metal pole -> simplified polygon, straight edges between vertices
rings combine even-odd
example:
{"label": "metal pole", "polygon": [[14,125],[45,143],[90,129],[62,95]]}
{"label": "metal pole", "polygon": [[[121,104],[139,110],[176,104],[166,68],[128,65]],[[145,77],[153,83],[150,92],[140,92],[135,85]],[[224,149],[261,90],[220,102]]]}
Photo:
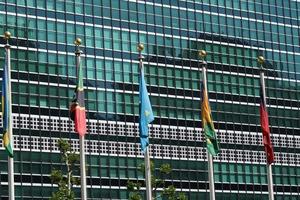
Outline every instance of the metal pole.
{"label": "metal pole", "polygon": [[[151,179],[151,170],[150,161],[149,146],[148,146],[145,151],[144,157],[145,163],[145,173],[146,191],[146,199],[148,200],[152,200],[152,196]],[[137,48],[139,52],[139,61],[140,73],[143,69],[143,59],[142,52],[144,48],[144,46],[143,44],[139,44]],[[141,77],[141,72],[140,75]]]}
{"label": "metal pole", "polygon": [[[213,158],[211,154],[210,154],[207,149],[208,165],[208,173],[210,194],[210,200],[215,200],[215,194],[214,181],[213,164]],[[203,80],[205,91],[206,93],[207,91],[207,85],[206,68],[206,64],[207,64],[202,58],[202,68]],[[205,54],[206,56],[206,53]]]}
{"label": "metal pole", "polygon": [[[81,198],[82,200],[86,200],[87,198],[86,180],[86,174],[85,157],[85,136],[80,136],[79,134],[80,148],[80,162],[81,180]],[[80,57],[82,52],[79,48],[80,43],[81,45],[81,41],[78,37],[75,42],[77,48],[75,53],[76,59],[76,64],[77,74],[78,76],[78,72],[80,65],[81,57]]]}
{"label": "metal pole", "polygon": [[215,200],[215,193],[214,180],[213,165],[213,158],[211,154],[207,151],[208,159],[208,168],[209,180],[210,196],[210,200]]}
{"label": "metal pole", "polygon": [[84,137],[86,136],[79,136],[80,142],[80,161],[81,177],[81,198],[82,200],[86,200],[87,198],[86,180],[86,175],[85,158],[85,139]]}
{"label": "metal pole", "polygon": [[145,154],[145,177],[146,181],[145,179],[146,185],[146,194],[147,200],[152,200],[152,196],[151,181],[151,173],[150,160],[149,149],[149,145],[146,149]]}
{"label": "metal pole", "polygon": [[269,196],[269,200],[274,200],[274,196],[273,185],[272,168],[272,165],[271,164],[267,164],[267,170],[268,186]]}
{"label": "metal pole", "polygon": [[[268,164],[268,161],[267,163],[267,172],[268,184],[269,200],[274,200],[273,182],[272,171],[272,164]],[[261,69],[260,74],[260,78],[262,90],[263,100],[265,105],[266,105],[266,101],[265,84],[264,75],[264,71],[263,67],[264,59],[261,55],[258,59],[258,60],[260,64]]]}
{"label": "metal pole", "polygon": [[[12,106],[11,99],[12,101],[11,94],[11,70],[10,51],[10,46],[8,42],[9,39],[11,35],[9,31],[5,32],[5,38],[7,41],[6,45],[5,45],[7,56],[7,61],[8,81],[8,90],[7,94],[9,99],[9,111],[10,109],[9,117],[10,115],[9,124],[9,133],[10,143],[12,147],[13,150],[14,148],[13,134],[12,123]],[[13,158],[8,156],[8,180],[9,196],[9,200],[14,200],[15,198],[15,193],[14,174],[14,160]]]}

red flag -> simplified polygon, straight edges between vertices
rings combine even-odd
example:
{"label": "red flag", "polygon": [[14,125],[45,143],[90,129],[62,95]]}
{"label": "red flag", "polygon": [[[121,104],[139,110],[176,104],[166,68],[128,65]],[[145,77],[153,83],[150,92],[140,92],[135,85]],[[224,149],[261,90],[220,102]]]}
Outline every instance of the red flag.
{"label": "red flag", "polygon": [[[261,127],[263,135],[263,142],[265,150],[267,157],[267,163],[270,164],[274,162],[274,153],[270,136],[269,122],[268,118],[268,114],[266,108],[265,102],[264,100],[265,98],[261,90],[261,94],[260,113],[260,117]],[[262,91],[262,88],[261,89]]]}

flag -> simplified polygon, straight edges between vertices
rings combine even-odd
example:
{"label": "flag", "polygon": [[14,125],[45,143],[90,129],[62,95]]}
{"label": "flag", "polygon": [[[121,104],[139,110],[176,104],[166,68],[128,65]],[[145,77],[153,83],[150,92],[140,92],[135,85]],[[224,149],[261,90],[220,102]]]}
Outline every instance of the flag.
{"label": "flag", "polygon": [[80,136],[84,136],[86,132],[86,116],[84,98],[83,78],[83,72],[81,66],[79,62],[78,76],[78,80],[77,85],[75,89],[73,98],[72,103],[70,109],[70,114],[71,118],[75,123],[75,130]]}
{"label": "flag", "polygon": [[210,108],[209,101],[207,93],[204,82],[203,84],[202,93],[202,104],[201,108],[202,122],[202,128],[205,136],[207,148],[209,153],[213,156],[217,155],[219,151],[219,146],[217,140],[213,122],[211,114],[211,110]]}
{"label": "flag", "polygon": [[11,132],[10,133],[12,124],[11,123],[11,106],[10,97],[11,93],[10,88],[10,84],[8,67],[8,53],[6,53],[5,64],[3,71],[2,84],[2,108],[3,128],[3,144],[7,153],[8,153],[8,156],[13,157],[13,148],[12,144],[10,140],[10,137],[12,133]]}
{"label": "flag", "polygon": [[140,110],[139,116],[140,114],[139,121],[139,130],[141,146],[142,151],[145,152],[146,149],[149,144],[148,124],[152,122],[154,120],[154,116],[152,110],[152,108],[148,94],[146,84],[145,82],[143,68],[141,68],[140,76],[139,91],[139,112]]}
{"label": "flag", "polygon": [[274,161],[274,153],[270,136],[270,132],[269,125],[268,115],[266,107],[265,98],[263,91],[262,85],[261,84],[260,91],[260,119],[261,127],[263,135],[263,142],[265,150],[267,157],[267,162],[268,164],[272,164]]}

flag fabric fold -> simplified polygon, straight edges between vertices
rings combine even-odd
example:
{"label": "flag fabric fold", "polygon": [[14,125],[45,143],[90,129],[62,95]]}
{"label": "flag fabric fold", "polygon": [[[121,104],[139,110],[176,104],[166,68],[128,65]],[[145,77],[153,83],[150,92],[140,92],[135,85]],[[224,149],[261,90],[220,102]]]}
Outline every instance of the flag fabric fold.
{"label": "flag fabric fold", "polygon": [[207,148],[209,153],[213,156],[217,155],[219,151],[219,145],[217,139],[211,114],[211,109],[209,103],[209,101],[206,88],[205,89],[205,85],[203,82],[202,89],[202,103],[201,110],[202,126],[206,141]]}
{"label": "flag fabric fold", "polygon": [[70,115],[75,124],[75,130],[80,136],[84,136],[86,132],[86,117],[84,97],[83,78],[83,72],[81,66],[79,62],[78,76],[78,80],[77,85],[74,92],[72,103],[70,109]]}
{"label": "flag fabric fold", "polygon": [[2,86],[2,108],[3,128],[3,145],[9,157],[13,157],[13,146],[10,140],[10,137],[12,133],[11,132],[10,133],[12,124],[11,121],[11,109],[10,94],[11,96],[9,75],[8,66],[8,54],[6,51],[5,65],[3,69]]}
{"label": "flag fabric fold", "polygon": [[145,151],[149,144],[149,140],[148,125],[150,123],[154,120],[154,116],[152,110],[152,108],[148,94],[144,76],[143,68],[142,67],[140,74],[139,93],[139,112],[140,110],[139,116],[140,114],[139,121],[139,131],[141,146],[142,151],[145,152]]}
{"label": "flag fabric fold", "polygon": [[260,120],[263,137],[263,141],[264,147],[267,157],[267,162],[268,164],[272,164],[274,161],[274,153],[270,136],[269,122],[268,117],[268,113],[266,108],[265,99],[262,86],[260,88]]}

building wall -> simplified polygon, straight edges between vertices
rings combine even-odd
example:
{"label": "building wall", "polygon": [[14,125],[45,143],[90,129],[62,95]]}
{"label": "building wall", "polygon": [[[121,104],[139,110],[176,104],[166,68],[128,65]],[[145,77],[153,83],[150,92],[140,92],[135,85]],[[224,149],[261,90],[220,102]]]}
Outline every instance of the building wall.
{"label": "building wall", "polygon": [[[79,151],[79,141],[69,117],[68,109],[76,83],[75,52],[73,41],[79,36],[82,40],[85,92],[89,134],[86,139],[88,174],[88,196],[92,199],[128,199],[127,180],[143,180],[143,175],[137,168],[144,161],[140,150],[138,134],[138,61],[137,42],[145,43],[145,73],[154,113],[156,118],[150,129],[150,148],[152,157],[157,166],[164,163],[170,163],[174,171],[166,179],[193,200],[208,199],[207,164],[206,151],[201,131],[200,106],[201,70],[197,53],[201,49],[207,50],[209,98],[222,152],[214,159],[215,186],[217,199],[268,199],[265,153],[263,149],[259,118],[259,68],[256,56],[265,56],[267,101],[272,137],[276,158],[273,170],[275,200],[297,199],[299,195],[300,171],[300,135],[299,107],[300,93],[300,49],[299,45],[300,3],[292,0],[227,1],[223,0],[170,0],[130,1],[86,0],[67,1],[15,0],[0,0],[0,33],[9,30],[12,34],[12,80],[15,151],[15,169],[16,195],[18,199],[47,199],[56,188],[50,181],[49,174],[53,168],[62,168],[56,142],[60,137],[68,138],[74,149]],[[0,198],[6,198],[8,194],[6,156],[1,146],[0,155]],[[0,66],[4,66],[4,41],[1,37]],[[80,189],[76,188],[76,195],[80,197]]]}

